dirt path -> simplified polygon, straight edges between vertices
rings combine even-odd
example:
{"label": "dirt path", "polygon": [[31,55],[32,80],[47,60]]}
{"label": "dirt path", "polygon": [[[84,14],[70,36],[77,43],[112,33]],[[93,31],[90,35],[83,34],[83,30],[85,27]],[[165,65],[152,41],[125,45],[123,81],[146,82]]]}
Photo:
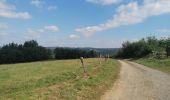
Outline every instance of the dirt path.
{"label": "dirt path", "polygon": [[132,62],[126,61],[118,61],[120,62],[122,66],[120,74],[120,78],[115,84],[113,88],[107,92],[105,94],[101,99],[102,100],[170,100],[170,75],[164,73],[156,70],[151,69],[142,65],[137,64]]}

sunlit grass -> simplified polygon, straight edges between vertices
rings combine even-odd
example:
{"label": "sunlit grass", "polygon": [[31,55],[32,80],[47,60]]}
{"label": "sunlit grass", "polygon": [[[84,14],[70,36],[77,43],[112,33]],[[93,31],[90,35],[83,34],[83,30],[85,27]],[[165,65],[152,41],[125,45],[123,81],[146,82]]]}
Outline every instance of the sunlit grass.
{"label": "sunlit grass", "polygon": [[167,73],[170,74],[170,59],[155,59],[151,58],[153,59],[146,58],[142,58],[144,59],[140,59],[136,60],[136,62],[147,66],[152,68],[157,69],[159,70]]}
{"label": "sunlit grass", "polygon": [[83,99],[95,99],[99,98],[107,87],[111,86],[112,82],[114,82],[118,74],[119,70],[119,64],[118,62],[113,60],[109,60],[106,62],[103,61],[102,65],[99,65],[99,63],[98,59],[85,59],[85,64],[88,68],[89,77],[86,80],[83,76],[83,69],[81,68],[81,64],[79,60],[79,59],[75,60],[68,60],[50,61],[38,62],[28,63],[18,64],[0,65],[0,99],[5,100],[32,100],[43,99],[52,100],[57,98],[62,99],[68,100]]}

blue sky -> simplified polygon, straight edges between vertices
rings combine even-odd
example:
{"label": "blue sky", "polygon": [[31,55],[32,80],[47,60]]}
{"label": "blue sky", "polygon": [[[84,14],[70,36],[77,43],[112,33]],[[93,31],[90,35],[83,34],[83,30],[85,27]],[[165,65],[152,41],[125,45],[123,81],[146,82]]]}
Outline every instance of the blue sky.
{"label": "blue sky", "polygon": [[22,43],[27,40],[31,40],[33,39],[38,41],[40,45],[47,46],[54,46],[77,47],[89,47],[108,48],[121,47],[121,43],[127,40],[131,41],[135,41],[141,38],[154,35],[158,37],[158,38],[170,36],[170,0],[0,0],[0,46],[11,42]]}

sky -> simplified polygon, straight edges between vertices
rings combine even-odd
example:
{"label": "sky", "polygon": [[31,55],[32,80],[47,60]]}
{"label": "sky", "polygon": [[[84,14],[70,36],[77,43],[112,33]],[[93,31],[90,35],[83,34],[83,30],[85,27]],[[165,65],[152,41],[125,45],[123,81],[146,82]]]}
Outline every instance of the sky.
{"label": "sky", "polygon": [[36,40],[41,45],[47,47],[53,47],[57,46],[68,47],[84,47],[107,48],[116,48],[120,47],[123,42],[128,40],[131,41],[135,41],[148,36],[156,36],[157,38],[166,37],[170,37],[170,0],[0,0],[0,46],[13,42],[22,44],[25,41],[32,40]]}

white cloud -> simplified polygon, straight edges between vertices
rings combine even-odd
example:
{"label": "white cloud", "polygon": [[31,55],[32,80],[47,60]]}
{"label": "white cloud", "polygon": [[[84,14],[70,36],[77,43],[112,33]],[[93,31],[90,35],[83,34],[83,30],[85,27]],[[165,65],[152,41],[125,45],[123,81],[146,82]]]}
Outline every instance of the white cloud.
{"label": "white cloud", "polygon": [[10,18],[23,19],[30,19],[31,17],[31,15],[27,12],[16,12],[16,7],[13,5],[8,4],[3,0],[1,1],[0,2],[0,17]]}
{"label": "white cloud", "polygon": [[122,0],[85,0],[88,2],[99,4],[104,5],[108,5],[118,3]]}
{"label": "white cloud", "polygon": [[41,33],[43,33],[41,31],[32,29],[27,29],[26,36],[26,38],[39,38]]}
{"label": "white cloud", "polygon": [[6,4],[5,1],[0,1],[0,9],[9,10],[15,10],[16,9],[14,5]]}
{"label": "white cloud", "polygon": [[49,26],[45,26],[44,28],[46,31],[53,32],[58,32],[59,30],[59,28],[57,26],[53,25]]}
{"label": "white cloud", "polygon": [[0,32],[0,36],[4,36],[8,35],[8,34],[4,32]]}
{"label": "white cloud", "polygon": [[73,34],[72,34],[68,37],[71,39],[79,39],[80,37],[80,36]]}
{"label": "white cloud", "polygon": [[8,25],[1,23],[0,24],[0,30],[7,29],[8,29]]}
{"label": "white cloud", "polygon": [[53,25],[49,26],[45,26],[44,28],[34,29],[30,29],[32,28],[27,29],[26,34],[26,38],[39,38],[41,34],[46,33],[52,33],[60,31],[59,30],[59,28],[57,26]]}
{"label": "white cloud", "polygon": [[156,31],[160,32],[165,33],[170,33],[170,29],[160,29]]}
{"label": "white cloud", "polygon": [[51,11],[53,10],[57,10],[57,6],[48,6],[48,8],[47,9]]}
{"label": "white cloud", "polygon": [[46,2],[44,2],[41,0],[32,0],[31,3],[33,6],[40,8],[42,8],[45,3]]}
{"label": "white cloud", "polygon": [[117,13],[113,16],[113,18],[105,22],[105,23],[94,26],[90,26],[82,28],[77,28],[75,31],[82,33],[86,36],[90,36],[97,32],[99,32],[113,28],[116,28],[124,25],[128,25],[140,23],[142,22],[149,17],[154,16],[162,15],[163,14],[170,13],[170,0],[144,0],[144,4],[142,5],[140,5],[136,2],[131,2],[126,5],[122,5],[117,9]]}
{"label": "white cloud", "polygon": [[51,5],[48,6],[45,1],[41,0],[31,0],[31,2],[30,3],[34,6],[42,9],[43,8],[47,10],[52,11],[57,9],[57,6]]}

